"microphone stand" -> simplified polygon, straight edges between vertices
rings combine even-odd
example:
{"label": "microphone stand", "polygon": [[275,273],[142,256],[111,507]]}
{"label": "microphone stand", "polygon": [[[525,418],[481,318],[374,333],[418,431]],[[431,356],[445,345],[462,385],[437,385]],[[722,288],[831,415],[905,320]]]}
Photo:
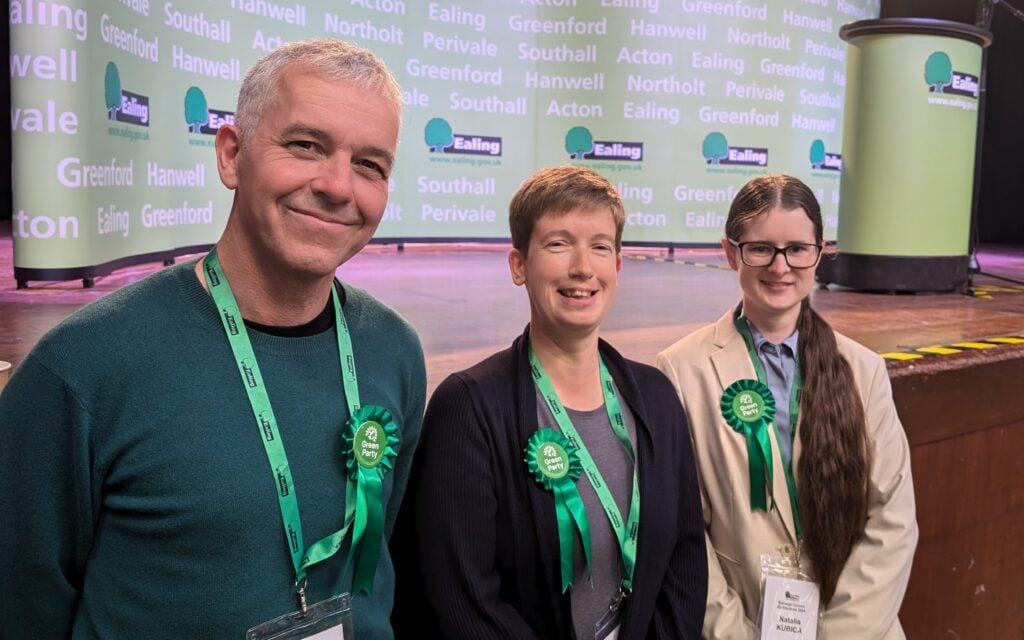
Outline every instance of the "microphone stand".
{"label": "microphone stand", "polygon": [[1024,11],[1020,10],[1009,4],[1004,0],[990,0],[993,5],[1000,4],[1013,14],[1018,20],[1024,21]]}
{"label": "microphone stand", "polygon": [[[977,257],[978,231],[978,211],[980,196],[981,169],[987,85],[987,67],[989,48],[982,48],[981,69],[979,83],[979,110],[976,141],[974,180],[971,213],[971,227],[969,237],[969,258],[965,294],[971,296],[975,295],[973,278],[975,274],[1024,285],[1024,281],[1006,276],[983,271]],[[1004,0],[982,0],[979,4],[976,25],[991,33],[991,25],[996,5],[1001,5],[1015,17],[1024,23],[1024,12],[1009,4]]]}

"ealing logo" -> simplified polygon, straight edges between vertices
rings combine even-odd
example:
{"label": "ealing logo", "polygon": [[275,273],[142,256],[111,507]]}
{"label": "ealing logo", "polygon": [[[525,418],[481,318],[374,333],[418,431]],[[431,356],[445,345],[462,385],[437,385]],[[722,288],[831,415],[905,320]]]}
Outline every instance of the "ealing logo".
{"label": "ealing logo", "polygon": [[288,479],[285,474],[287,467],[286,465],[281,465],[276,467],[275,471],[278,483],[279,495],[283,497],[290,495]]}
{"label": "ealing logo", "polygon": [[287,529],[290,546],[293,552],[297,552],[299,549],[298,535],[293,523],[289,522]]}
{"label": "ealing logo", "polygon": [[220,281],[218,276],[216,272],[212,266],[208,263],[204,263],[209,282],[211,286],[216,287],[220,285]]}
{"label": "ealing logo", "polygon": [[815,139],[810,146],[809,157],[812,169],[842,171],[842,156],[838,154],[827,153],[824,143],[821,139]]}
{"label": "ealing logo", "polygon": [[104,81],[104,96],[109,120],[141,126],[149,127],[149,97],[122,90],[120,75],[117,67],[113,61],[107,63]]}
{"label": "ealing logo", "polygon": [[210,135],[215,135],[222,125],[234,123],[234,112],[210,109],[203,91],[198,86],[192,86],[186,92],[184,100],[184,118],[190,133],[194,133]]}
{"label": "ealing logo", "polygon": [[270,414],[267,412],[259,412],[258,421],[264,435],[265,441],[274,441],[274,432],[272,423],[270,419]]}
{"label": "ealing logo", "polygon": [[643,142],[608,141],[594,140],[593,136],[587,128],[582,126],[575,126],[568,131],[565,138],[565,149],[570,155],[570,159],[599,160],[632,161],[638,162],[643,160]]}
{"label": "ealing logo", "polygon": [[702,152],[707,164],[720,165],[731,165],[766,166],[768,162],[768,148],[738,147],[730,147],[724,134],[716,131],[708,134],[703,141]]}
{"label": "ealing logo", "polygon": [[502,156],[502,137],[497,137],[454,133],[450,124],[443,118],[437,117],[427,122],[424,131],[424,139],[431,153],[459,154],[497,156]]}
{"label": "ealing logo", "polygon": [[979,95],[979,84],[977,76],[954,70],[949,56],[944,51],[935,51],[928,58],[924,67],[924,79],[931,93],[953,94],[978,99]]}
{"label": "ealing logo", "polygon": [[258,385],[255,375],[255,362],[250,358],[243,358],[241,361],[241,366],[244,379],[250,388],[256,388]]}
{"label": "ealing logo", "polygon": [[222,309],[223,317],[229,333],[232,335],[239,335],[239,330],[236,318],[238,312],[236,307],[230,306]]}

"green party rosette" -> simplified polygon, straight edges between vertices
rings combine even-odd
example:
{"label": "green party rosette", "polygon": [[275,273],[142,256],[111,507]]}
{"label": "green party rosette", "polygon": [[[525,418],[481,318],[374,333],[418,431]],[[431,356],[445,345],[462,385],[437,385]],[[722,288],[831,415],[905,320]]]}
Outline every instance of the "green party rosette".
{"label": "green party rosette", "polygon": [[577,450],[563,434],[552,429],[541,429],[534,433],[528,441],[524,451],[524,460],[531,476],[547,491],[551,491],[554,497],[559,539],[561,575],[563,593],[571,586],[573,578],[574,539],[573,526],[578,530],[588,571],[591,565],[591,539],[585,507],[575,484],[583,471]]}
{"label": "green party rosette", "polygon": [[363,405],[349,418],[343,437],[343,454],[349,477],[346,490],[346,516],[345,529],[352,525],[352,540],[349,557],[358,552],[354,573],[353,590],[357,593],[371,591],[383,539],[384,523],[383,478],[393,467],[399,441],[398,431],[390,413],[384,408],[374,405]]}
{"label": "green party rosette", "polygon": [[773,468],[771,444],[767,429],[775,417],[776,407],[774,398],[769,388],[761,381],[750,379],[742,379],[735,382],[725,389],[720,404],[722,414],[725,420],[734,430],[745,435],[748,453],[751,510],[768,510],[768,496],[766,487],[773,486]]}

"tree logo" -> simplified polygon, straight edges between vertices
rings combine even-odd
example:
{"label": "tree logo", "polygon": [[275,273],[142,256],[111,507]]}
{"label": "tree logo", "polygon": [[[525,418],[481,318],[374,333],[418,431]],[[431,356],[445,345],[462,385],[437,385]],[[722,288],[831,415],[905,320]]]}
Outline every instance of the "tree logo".
{"label": "tree logo", "polygon": [[729,151],[728,143],[726,137],[721,133],[716,131],[708,134],[705,138],[702,145],[702,153],[707,163],[712,164],[720,164],[722,159],[727,158]]}
{"label": "tree logo", "polygon": [[839,154],[832,154],[827,152],[823,141],[819,139],[815,139],[812,143],[809,150],[809,158],[812,169],[819,170],[826,170],[841,171],[842,167],[842,156]]}
{"label": "tree logo", "polygon": [[234,124],[234,112],[218,110],[209,107],[207,99],[201,88],[197,86],[192,86],[187,89],[184,98],[184,119],[190,133],[195,134],[215,135],[223,124]]}
{"label": "tree logo", "polygon": [[952,84],[952,74],[953,72],[951,60],[945,52],[937,51],[932,53],[926,61],[924,73],[925,81],[929,86],[931,92],[942,93],[944,88]]}
{"label": "tree logo", "polygon": [[119,70],[114,62],[109,61],[106,67],[104,77],[104,99],[107,112],[107,118],[112,121],[148,127],[149,123],[149,98],[123,89]]}
{"label": "tree logo", "polygon": [[763,148],[740,146],[730,146],[726,137],[722,132],[714,131],[706,135],[702,144],[702,155],[708,165],[740,165],[766,167],[768,163],[769,153],[768,148]]}
{"label": "tree logo", "polygon": [[191,86],[186,92],[184,100],[184,117],[191,133],[199,133],[202,126],[206,124],[209,118],[208,105],[205,95],[199,87]]}
{"label": "tree logo", "polygon": [[979,84],[977,76],[955,70],[948,54],[942,51],[934,51],[927,59],[924,66],[924,81],[929,87],[929,92],[939,94],[953,94],[978,99],[979,95]]}
{"label": "tree logo", "polygon": [[583,126],[576,126],[569,129],[565,137],[565,149],[571,160],[606,160],[639,162],[643,160],[643,142],[609,141],[595,140],[589,129]]}
{"label": "tree logo", "polygon": [[453,130],[447,120],[438,117],[432,119],[426,124],[424,132],[425,141],[431,152],[443,153],[445,149],[451,146],[454,142]]}
{"label": "tree logo", "polygon": [[502,137],[455,133],[447,119],[436,117],[429,120],[424,129],[424,140],[431,153],[444,154],[462,154],[471,155],[502,156]]}
{"label": "tree logo", "polygon": [[570,155],[570,159],[582,159],[587,154],[593,151],[594,142],[592,134],[586,127],[581,126],[577,126],[570,129],[567,133],[565,139],[565,149]]}
{"label": "tree logo", "polygon": [[108,113],[108,119],[115,120],[117,115],[121,108],[121,82],[119,72],[115,63],[111,61],[106,66],[104,86],[105,88],[105,100]]}

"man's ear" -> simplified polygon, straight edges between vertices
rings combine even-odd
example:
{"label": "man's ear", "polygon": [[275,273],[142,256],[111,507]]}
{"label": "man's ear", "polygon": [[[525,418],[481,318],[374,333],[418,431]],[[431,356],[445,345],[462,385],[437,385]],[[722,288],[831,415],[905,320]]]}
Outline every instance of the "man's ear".
{"label": "man's ear", "polygon": [[238,183],[237,174],[237,166],[240,150],[240,139],[237,128],[233,125],[224,124],[218,129],[215,140],[215,145],[218,173],[223,184],[229,189],[235,189]]}
{"label": "man's ear", "polygon": [[730,243],[728,238],[724,237],[721,240],[721,245],[725,253],[728,263],[733,270],[738,270],[738,261],[739,257],[736,248]]}
{"label": "man's ear", "polygon": [[517,249],[513,248],[508,255],[508,261],[513,283],[519,286],[523,285],[526,279],[525,274],[525,258]]}

